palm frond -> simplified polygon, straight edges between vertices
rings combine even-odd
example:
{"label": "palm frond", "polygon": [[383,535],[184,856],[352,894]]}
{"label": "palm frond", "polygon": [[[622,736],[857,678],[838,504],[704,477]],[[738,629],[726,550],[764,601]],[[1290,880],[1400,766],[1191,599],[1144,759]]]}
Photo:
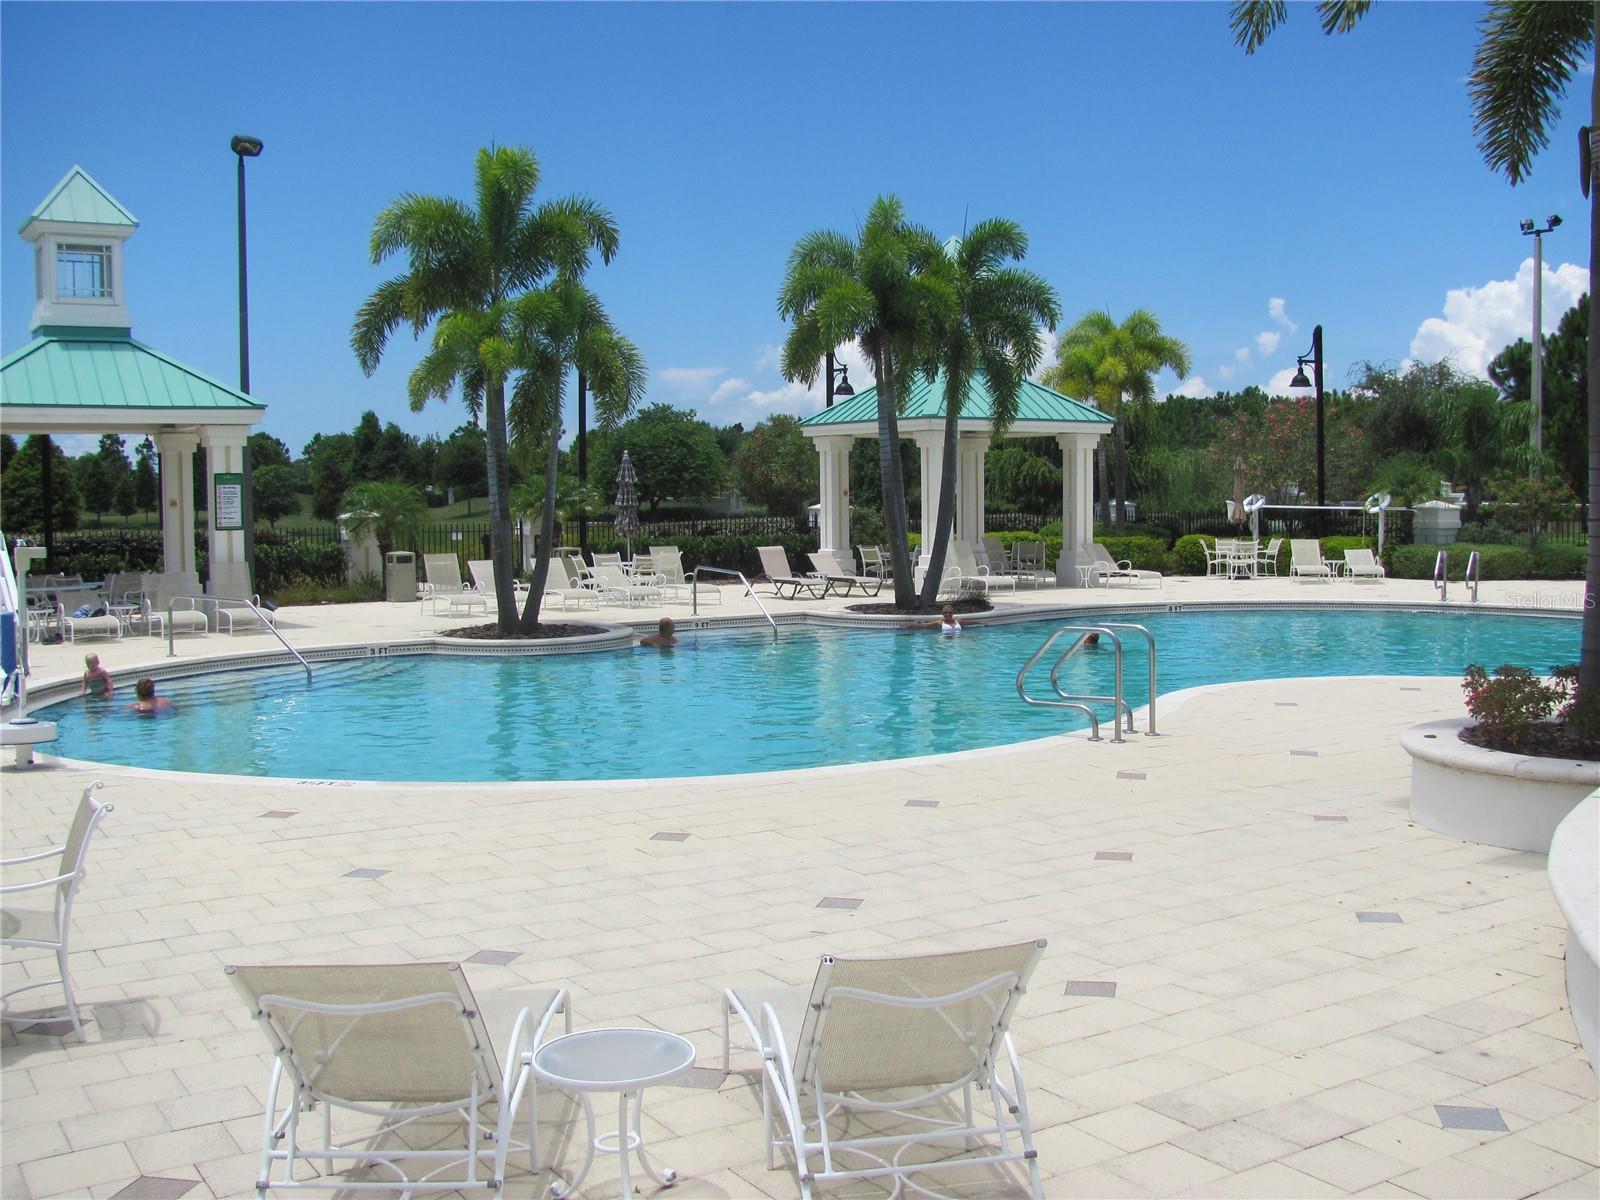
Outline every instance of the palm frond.
{"label": "palm frond", "polygon": [[405,302],[406,276],[391,279],[380,285],[358,310],[351,332],[351,346],[365,375],[371,376],[379,364],[389,336],[393,330],[407,315]]}
{"label": "palm frond", "polygon": [[1247,54],[1253,54],[1265,41],[1275,28],[1286,19],[1287,11],[1285,0],[1239,0],[1230,11],[1230,27],[1233,33],[1235,42],[1243,48]]}
{"label": "palm frond", "polygon": [[1372,6],[1372,0],[1320,0],[1316,7],[1324,34],[1347,33],[1353,30],[1360,20]]}
{"label": "palm frond", "polygon": [[1534,157],[1548,144],[1548,126],[1557,118],[1557,103],[1595,41],[1594,7],[1580,0],[1493,0],[1481,20],[1479,43],[1469,84],[1477,143],[1490,169],[1504,173],[1514,186],[1525,178]]}

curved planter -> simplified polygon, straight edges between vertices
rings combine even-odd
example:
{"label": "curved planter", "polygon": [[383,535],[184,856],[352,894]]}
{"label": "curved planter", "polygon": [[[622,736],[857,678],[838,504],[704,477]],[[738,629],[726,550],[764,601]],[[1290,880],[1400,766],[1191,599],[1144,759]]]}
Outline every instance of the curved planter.
{"label": "curved planter", "polygon": [[1550,886],[1568,926],[1565,961],[1567,989],[1572,1017],[1590,1065],[1600,1074],[1600,937],[1600,889],[1595,881],[1600,874],[1600,796],[1590,795],[1560,825],[1551,844],[1548,871]]}
{"label": "curved planter", "polygon": [[1419,824],[1460,839],[1548,855],[1556,826],[1600,784],[1600,763],[1532,757],[1486,750],[1460,741],[1458,734],[1472,722],[1458,717],[1414,726],[1401,734],[1401,745],[1412,758],[1411,815]]}

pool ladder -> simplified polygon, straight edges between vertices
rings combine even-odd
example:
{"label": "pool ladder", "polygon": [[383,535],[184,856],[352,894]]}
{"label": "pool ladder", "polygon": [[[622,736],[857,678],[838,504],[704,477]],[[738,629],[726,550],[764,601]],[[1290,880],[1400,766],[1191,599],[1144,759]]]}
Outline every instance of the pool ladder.
{"label": "pool ladder", "polygon": [[[1468,562],[1464,575],[1464,582],[1469,591],[1471,603],[1477,603],[1481,571],[1480,553],[1476,550],[1469,552]],[[1434,585],[1438,591],[1441,603],[1447,600],[1448,582],[1448,552],[1442,549],[1437,553],[1434,571]]]}
{"label": "pool ladder", "polygon": [[[1146,736],[1158,736],[1155,726],[1155,706],[1157,690],[1157,650],[1155,637],[1145,626],[1129,623],[1109,622],[1095,625],[1075,624],[1058,627],[1023,665],[1016,678],[1016,690],[1022,701],[1031,706],[1070,709],[1084,713],[1090,721],[1090,741],[1100,741],[1100,721],[1092,705],[1110,703],[1113,708],[1112,743],[1124,743],[1123,731],[1134,733],[1132,708],[1124,699],[1124,669],[1122,641],[1116,630],[1131,631],[1143,636],[1149,649],[1149,697]],[[1059,677],[1064,665],[1087,646],[1090,633],[1109,639],[1114,652],[1113,692],[1109,695],[1075,695],[1063,690]],[[1026,677],[1058,641],[1069,634],[1077,635],[1051,667],[1049,679],[1055,697],[1033,696],[1027,691]]]}
{"label": "pool ladder", "polygon": [[774,619],[754,590],[753,586],[745,575],[737,570],[708,566],[696,566],[691,574],[691,613],[698,616],[698,587],[699,577],[703,573],[728,575],[739,579],[745,588],[745,593],[753,600],[771,628],[775,643],[778,637],[777,627]]}

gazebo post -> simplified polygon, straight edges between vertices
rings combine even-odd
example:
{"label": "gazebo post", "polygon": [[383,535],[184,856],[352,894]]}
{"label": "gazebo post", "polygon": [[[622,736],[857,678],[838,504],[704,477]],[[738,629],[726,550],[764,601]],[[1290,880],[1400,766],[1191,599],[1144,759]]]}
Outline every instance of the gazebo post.
{"label": "gazebo post", "polygon": [[[246,554],[243,521],[244,453],[248,430],[241,426],[201,426],[200,440],[206,451],[206,469],[208,572],[206,594],[248,598],[252,590]],[[226,476],[230,489],[237,488],[238,505],[232,512],[220,511],[218,476]]]}
{"label": "gazebo post", "polygon": [[957,491],[957,503],[955,535],[970,546],[980,561],[986,527],[985,518],[985,458],[991,439],[987,433],[962,432],[958,438]]}
{"label": "gazebo post", "polygon": [[1056,565],[1056,583],[1062,587],[1084,587],[1076,568],[1093,560],[1089,548],[1093,541],[1093,474],[1092,457],[1100,434],[1067,433],[1056,435],[1063,457],[1063,536],[1062,551]]}
{"label": "gazebo post", "polygon": [[825,436],[815,438],[814,442],[819,458],[819,549],[842,555],[841,562],[854,562],[854,553],[850,539],[849,469],[851,450],[855,439],[850,436]]}
{"label": "gazebo post", "polygon": [[921,485],[920,514],[921,520],[919,553],[915,565],[916,586],[920,589],[931,559],[932,533],[936,525],[944,456],[944,441],[942,428],[914,432],[913,436],[918,452]]}

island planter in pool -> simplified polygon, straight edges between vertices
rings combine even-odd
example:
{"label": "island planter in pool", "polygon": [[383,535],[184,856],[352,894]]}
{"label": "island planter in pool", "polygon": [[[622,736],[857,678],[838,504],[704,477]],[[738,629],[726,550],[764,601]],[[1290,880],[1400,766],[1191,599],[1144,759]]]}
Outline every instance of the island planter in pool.
{"label": "island planter in pool", "polygon": [[1548,855],[1555,828],[1583,799],[1600,786],[1600,762],[1537,757],[1484,749],[1462,741],[1458,734],[1474,723],[1466,718],[1454,718],[1415,725],[1401,734],[1401,745],[1412,758],[1410,812],[1413,819],[1428,828],[1464,840]]}

